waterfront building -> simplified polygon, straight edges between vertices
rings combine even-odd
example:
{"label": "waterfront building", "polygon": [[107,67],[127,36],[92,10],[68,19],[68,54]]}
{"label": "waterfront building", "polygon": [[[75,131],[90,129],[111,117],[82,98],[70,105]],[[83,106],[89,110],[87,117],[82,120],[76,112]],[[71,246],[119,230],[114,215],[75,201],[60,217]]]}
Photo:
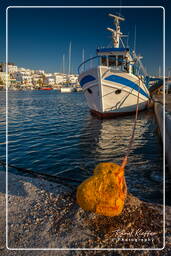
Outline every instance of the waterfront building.
{"label": "waterfront building", "polygon": [[6,81],[8,78],[8,85],[10,85],[10,75],[8,75],[10,74],[6,75],[6,72],[0,72],[0,79],[1,83],[0,81],[1,85],[5,85],[4,86],[6,85]]}
{"label": "waterfront building", "polygon": [[23,84],[33,85],[32,84],[32,77],[30,71],[24,70],[26,71],[19,71],[14,73],[14,77],[16,80],[16,82]]}
{"label": "waterfront building", "polygon": [[[13,73],[18,71],[18,67],[16,65],[8,64],[7,68],[8,66],[8,71],[9,73]],[[3,63],[2,66],[2,72],[6,72],[6,63]]]}
{"label": "waterfront building", "polygon": [[42,75],[40,74],[32,74],[32,84],[35,85],[43,85],[44,79]]}
{"label": "waterfront building", "polygon": [[74,74],[70,74],[72,75],[69,75],[69,79],[71,84],[77,84],[78,82],[78,76]]}
{"label": "waterfront building", "polygon": [[[63,73],[55,72],[57,73],[47,73],[43,70],[34,70],[21,67],[18,67],[12,63],[9,63],[8,66],[9,75],[8,78],[9,84],[13,87],[21,85],[30,87],[31,86],[38,87],[36,86],[42,87],[40,86],[46,85],[52,87],[59,88],[63,85],[68,83],[73,85],[77,84],[78,80],[78,76],[74,74],[70,74],[70,75]],[[6,74],[5,69],[6,71],[6,64],[1,62],[0,67],[0,80],[1,84],[6,84]]]}
{"label": "waterfront building", "polygon": [[61,73],[54,73],[55,84],[64,84],[62,83],[66,82],[66,78],[65,74]]}
{"label": "waterfront building", "polygon": [[41,75],[45,74],[45,71],[43,70],[34,70],[34,74]]}
{"label": "waterfront building", "polygon": [[51,85],[51,86],[55,84],[55,78],[52,76],[47,76],[49,77],[45,77],[45,84],[50,85]]}

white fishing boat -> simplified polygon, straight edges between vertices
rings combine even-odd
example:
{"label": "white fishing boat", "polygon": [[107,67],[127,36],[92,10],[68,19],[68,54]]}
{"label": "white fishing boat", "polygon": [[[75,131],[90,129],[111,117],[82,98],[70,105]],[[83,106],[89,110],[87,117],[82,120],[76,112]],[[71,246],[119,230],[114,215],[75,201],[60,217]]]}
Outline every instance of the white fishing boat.
{"label": "white fishing boat", "polygon": [[[94,113],[102,117],[106,117],[127,114],[136,112],[137,98],[139,94],[139,110],[143,110],[147,107],[150,97],[148,89],[148,83],[147,74],[141,62],[141,56],[136,56],[135,51],[131,52],[129,48],[125,46],[122,37],[126,37],[120,30],[120,22],[126,20],[122,17],[110,14],[108,15],[114,19],[115,29],[107,28],[112,34],[113,44],[113,48],[98,48],[96,51],[96,56],[85,61],[80,65],[78,70],[79,74],[79,82],[83,90],[89,107],[92,113]],[[97,61],[96,67],[91,67],[93,61]],[[88,69],[85,68],[88,63]]]}

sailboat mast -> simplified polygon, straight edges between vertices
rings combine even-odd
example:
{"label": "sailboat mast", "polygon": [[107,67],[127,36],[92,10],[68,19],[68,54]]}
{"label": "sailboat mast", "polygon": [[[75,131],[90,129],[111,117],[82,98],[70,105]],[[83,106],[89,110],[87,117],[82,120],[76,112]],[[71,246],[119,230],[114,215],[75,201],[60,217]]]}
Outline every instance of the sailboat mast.
{"label": "sailboat mast", "polygon": [[70,41],[69,48],[69,62],[68,75],[70,75],[71,69],[71,43]]}
{"label": "sailboat mast", "polygon": [[[82,64],[85,60],[85,52],[83,47],[82,54]],[[85,63],[83,66],[83,71],[85,71]]]}
{"label": "sailboat mast", "polygon": [[134,53],[136,50],[136,26],[135,24],[134,37]]}
{"label": "sailboat mast", "polygon": [[159,77],[161,77],[161,66],[159,66]]}
{"label": "sailboat mast", "polygon": [[65,54],[63,54],[63,75],[65,72]]}

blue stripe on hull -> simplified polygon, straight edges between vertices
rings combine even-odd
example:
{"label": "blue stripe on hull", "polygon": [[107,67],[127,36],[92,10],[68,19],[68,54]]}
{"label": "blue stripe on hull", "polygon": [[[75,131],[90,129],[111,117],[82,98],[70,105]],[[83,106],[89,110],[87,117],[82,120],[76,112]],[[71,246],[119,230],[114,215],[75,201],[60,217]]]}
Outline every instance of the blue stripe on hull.
{"label": "blue stripe on hull", "polygon": [[136,90],[137,92],[139,91],[140,93],[141,94],[146,97],[149,98],[149,96],[141,87],[140,90],[139,90],[139,86],[137,84],[126,78],[114,75],[111,75],[107,77],[103,80],[107,80],[113,82],[119,83],[131,88],[132,89]]}
{"label": "blue stripe on hull", "polygon": [[91,75],[86,75],[88,76],[84,76],[80,81],[80,85],[82,86],[87,83],[93,81],[97,79]]}

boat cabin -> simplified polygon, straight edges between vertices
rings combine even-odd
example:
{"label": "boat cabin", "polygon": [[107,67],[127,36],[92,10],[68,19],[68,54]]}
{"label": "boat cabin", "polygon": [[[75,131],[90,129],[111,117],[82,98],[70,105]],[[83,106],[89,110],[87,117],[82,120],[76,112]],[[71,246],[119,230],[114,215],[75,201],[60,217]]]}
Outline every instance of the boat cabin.
{"label": "boat cabin", "polygon": [[130,58],[129,49],[127,48],[104,48],[100,49],[96,49],[98,50],[96,52],[98,56],[100,56],[100,65],[109,67],[115,70],[118,70],[127,72],[131,72],[131,67],[130,63],[131,59]]}

